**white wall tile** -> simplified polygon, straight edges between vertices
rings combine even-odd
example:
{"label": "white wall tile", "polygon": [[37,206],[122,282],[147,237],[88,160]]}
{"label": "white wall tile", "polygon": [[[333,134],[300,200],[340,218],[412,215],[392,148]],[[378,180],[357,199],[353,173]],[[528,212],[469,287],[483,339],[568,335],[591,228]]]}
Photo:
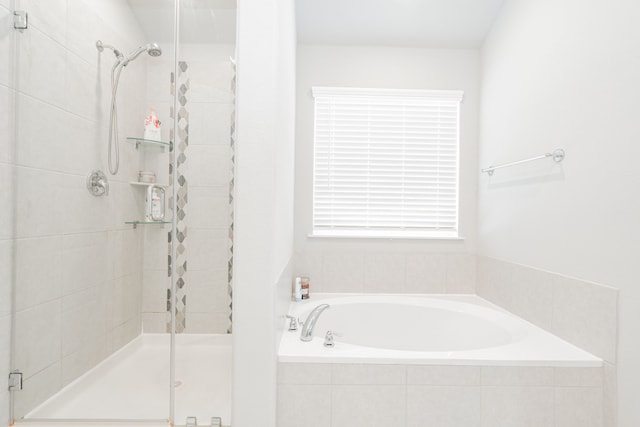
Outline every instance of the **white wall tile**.
{"label": "white wall tile", "polygon": [[195,186],[215,186],[219,185],[226,186],[230,183],[230,148],[226,145],[195,145],[189,147],[187,152],[188,160],[185,167],[185,175],[190,185]]}
{"label": "white wall tile", "polygon": [[332,426],[331,417],[332,412],[331,407],[331,387],[327,385],[291,385],[283,384],[278,387],[277,398],[277,427],[299,427],[303,425],[306,427],[325,427]]}
{"label": "white wall tile", "polygon": [[331,427],[369,427],[375,425],[382,425],[392,427],[404,427],[406,423],[406,387],[395,385],[339,385],[332,387],[331,406]]}
{"label": "white wall tile", "polygon": [[221,270],[227,268],[227,248],[228,230],[224,229],[205,229],[189,228],[187,238],[187,253],[188,265],[190,270],[205,270],[216,269]]}
{"label": "white wall tile", "polygon": [[513,264],[486,257],[478,257],[477,262],[477,291],[478,295],[505,308],[508,304],[508,297],[510,294],[510,285],[513,280]]}
{"label": "white wall tile", "polygon": [[109,354],[106,340],[104,336],[88,336],[83,345],[74,352],[61,358],[61,385],[65,386],[80,376],[94,367]]}
{"label": "white wall tile", "polygon": [[185,333],[214,333],[225,334],[229,325],[228,312],[215,312],[213,313],[189,313],[186,323]]}
{"label": "white wall tile", "polygon": [[167,291],[170,285],[170,281],[167,270],[144,270],[143,277],[143,292],[142,309],[143,313],[165,313],[167,310]]}
{"label": "white wall tile", "polygon": [[67,11],[68,22],[72,25],[68,25],[65,37],[65,46],[71,51],[85,60],[93,64],[99,64],[101,61],[105,67],[110,69],[116,59],[111,51],[105,49],[100,55],[95,45],[97,40],[101,40],[106,44],[113,44],[117,42],[111,39],[110,35],[104,23],[98,16],[94,10],[84,1],[74,1]]}
{"label": "white wall tile", "polygon": [[411,385],[407,387],[407,427],[475,427],[480,426],[481,406],[481,387],[456,387]]}
{"label": "white wall tile", "polygon": [[555,418],[556,426],[569,427],[603,427],[603,399],[602,388],[598,387],[581,387],[573,388],[557,387],[555,393]]}
{"label": "white wall tile", "polygon": [[18,338],[15,343],[15,367],[19,368],[24,374],[28,378],[59,361],[61,346],[61,301],[57,299],[16,313],[15,320],[15,333]]}
{"label": "white wall tile", "polygon": [[616,366],[605,362],[603,370],[603,425],[606,427],[618,427],[618,382]]}
{"label": "white wall tile", "polygon": [[9,404],[8,385],[8,378],[11,368],[10,360],[11,320],[8,315],[0,315],[0,391],[0,423],[6,421],[5,414],[8,414]]}
{"label": "white wall tile", "polygon": [[278,384],[323,385],[331,384],[332,380],[332,364],[308,363],[278,363]]}
{"label": "white wall tile", "polygon": [[16,310],[20,311],[61,297],[62,293],[61,248],[61,237],[56,237],[16,240],[15,286],[16,292]]}
{"label": "white wall tile", "polygon": [[552,274],[524,266],[513,265],[512,270],[513,274],[509,292],[505,297],[508,305],[505,308],[517,315],[547,330],[551,330],[552,326],[553,308],[553,289]]}
{"label": "white wall tile", "polygon": [[226,269],[216,270],[213,269],[209,270],[193,270],[189,272],[187,311],[190,312],[229,312],[229,307],[231,299],[228,293],[228,282],[227,284],[228,272]]}
{"label": "white wall tile", "polygon": [[497,367],[489,366],[487,367],[482,367],[482,384],[490,386],[554,386],[554,368],[548,367]]}
{"label": "white wall tile", "polygon": [[[41,100],[62,108],[65,104],[65,92],[66,51],[63,47],[34,27],[29,31],[24,32],[19,39],[19,48],[21,52],[19,56],[18,65],[20,71],[18,75],[18,85],[20,91]],[[37,3],[47,3],[45,2],[33,2]]]}
{"label": "white wall tile", "polygon": [[[0,163],[7,163],[14,160],[14,145],[13,124],[15,107],[13,105],[13,91],[6,86],[0,85]],[[2,22],[2,11],[0,8],[0,22]],[[1,76],[3,65],[0,65],[0,80]],[[0,42],[0,56],[2,53],[1,41]],[[6,61],[1,62],[6,63]]]}
{"label": "white wall tile", "polygon": [[385,293],[394,293],[401,292],[404,287],[405,273],[405,259],[403,254],[387,253],[365,253],[364,278],[364,291],[370,293],[380,292]]}
{"label": "white wall tile", "polygon": [[12,278],[14,275],[14,255],[13,253],[14,241],[10,240],[0,240],[0,319],[11,314],[12,293],[13,283]]}
{"label": "white wall tile", "polygon": [[325,253],[323,256],[323,272],[322,270],[324,292],[362,292],[364,289],[364,255],[361,253]]}
{"label": "white wall tile", "polygon": [[419,253],[408,253],[405,259],[405,281],[404,292],[411,293],[446,293],[446,255],[427,253],[423,254]]}
{"label": "white wall tile", "polygon": [[18,114],[17,161],[20,165],[44,169],[85,175],[90,171],[91,165],[97,164],[94,154],[98,148],[93,146],[97,141],[93,137],[92,130],[95,125],[88,121],[50,104],[21,94],[18,98]]}
{"label": "white wall tile", "polygon": [[603,387],[604,379],[604,368],[592,368],[570,367],[566,367],[564,368],[555,368],[555,385],[569,387]]}
{"label": "white wall tile", "polygon": [[108,276],[109,271],[108,260],[108,238],[106,232],[98,232],[96,233],[88,233],[65,235],[60,238],[61,242],[60,250],[61,254],[60,266],[62,281],[62,291],[64,295],[104,282]]}
{"label": "white wall tile", "polygon": [[401,365],[386,365],[364,364],[333,364],[332,371],[332,384],[375,385],[395,385],[406,384],[407,370],[405,366]]}
{"label": "white wall tile", "polygon": [[[13,44],[15,35],[15,31],[4,31],[0,33],[0,55],[3,59],[0,63],[0,85],[3,85],[7,87],[12,87],[12,72],[14,55]],[[0,7],[0,22],[3,22],[9,24],[11,17],[11,12],[7,3],[6,8]],[[8,0],[2,0],[5,1],[8,3]]]}
{"label": "white wall tile", "polygon": [[554,294],[554,311],[552,332],[572,343],[610,362],[615,362],[616,358],[617,336],[617,303],[618,293],[615,289],[561,276],[554,276],[553,280]]}
{"label": "white wall tile", "polygon": [[554,389],[550,387],[497,387],[483,386],[482,391],[482,413],[481,418],[483,427],[537,427],[554,425]]}
{"label": "white wall tile", "polygon": [[44,369],[33,376],[23,380],[23,390],[19,393],[14,393],[14,413],[15,419],[19,419],[25,416],[33,408],[43,402],[49,397],[59,390],[61,385],[60,368],[60,363],[58,362]]}
{"label": "white wall tile", "polygon": [[476,366],[439,366],[417,365],[409,365],[407,368],[407,384],[422,385],[470,386],[481,385],[481,368]]}
{"label": "white wall tile", "polygon": [[104,283],[94,287],[84,289],[80,291],[66,296],[62,299],[61,336],[61,357],[68,356],[79,351],[107,333],[107,307],[103,301],[103,295],[102,288],[107,284],[106,280]]}
{"label": "white wall tile", "polygon": [[18,209],[15,207],[16,195],[15,187],[17,187],[16,167],[6,164],[0,163],[0,190],[4,196],[4,202],[0,210],[0,239],[11,239],[15,237],[16,229],[16,222]]}
{"label": "white wall tile", "polygon": [[67,0],[49,0],[45,1],[31,0],[21,0],[20,7],[29,12],[29,24],[41,31],[49,37],[60,43],[65,43],[67,25]]}
{"label": "white wall tile", "polygon": [[121,348],[130,342],[141,333],[141,318],[139,314],[136,317],[114,328],[112,334],[111,347],[110,351],[114,352]]}
{"label": "white wall tile", "polygon": [[447,293],[466,294],[471,294],[475,293],[476,285],[476,259],[475,255],[452,253],[446,255],[446,287]]}
{"label": "white wall tile", "polygon": [[[98,70],[95,62],[88,62],[75,54],[67,52],[66,59],[65,89],[66,95],[66,99],[65,110],[94,122],[92,129],[96,127],[95,123],[100,123],[100,116],[104,106],[110,104],[103,101],[110,98],[110,93],[105,94],[101,93],[101,86],[97,80]],[[103,144],[104,139],[98,141]],[[84,141],[88,144],[92,141]]]}
{"label": "white wall tile", "polygon": [[166,333],[167,331],[168,313],[142,313],[142,333]]}
{"label": "white wall tile", "polygon": [[193,143],[198,144],[212,145],[219,144],[227,147],[230,143],[231,119],[231,113],[233,109],[233,105],[229,103],[208,103],[204,105],[205,137],[201,140],[197,140]]}
{"label": "white wall tile", "polygon": [[132,320],[133,319],[140,316],[142,304],[141,273],[138,273],[117,278],[113,280],[112,284],[113,288],[112,300],[113,306],[112,313],[112,327],[117,327]]}
{"label": "white wall tile", "polygon": [[202,228],[225,228],[229,227],[230,220],[229,215],[229,189],[227,184],[223,186],[207,187],[201,187],[189,186],[189,195],[188,216],[186,220],[189,227]]}

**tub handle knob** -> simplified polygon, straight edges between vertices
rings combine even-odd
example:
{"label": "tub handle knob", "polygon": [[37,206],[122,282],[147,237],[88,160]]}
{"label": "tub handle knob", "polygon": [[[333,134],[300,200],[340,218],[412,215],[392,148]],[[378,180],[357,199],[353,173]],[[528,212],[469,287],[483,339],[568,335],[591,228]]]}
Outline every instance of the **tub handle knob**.
{"label": "tub handle knob", "polygon": [[342,334],[329,330],[325,333],[325,337],[323,345],[326,347],[332,348],[335,347],[334,337],[337,336],[341,338]]}
{"label": "tub handle knob", "polygon": [[286,315],[286,318],[289,319],[289,323],[288,330],[291,331],[297,331],[298,329],[299,320],[295,317],[290,315]]}

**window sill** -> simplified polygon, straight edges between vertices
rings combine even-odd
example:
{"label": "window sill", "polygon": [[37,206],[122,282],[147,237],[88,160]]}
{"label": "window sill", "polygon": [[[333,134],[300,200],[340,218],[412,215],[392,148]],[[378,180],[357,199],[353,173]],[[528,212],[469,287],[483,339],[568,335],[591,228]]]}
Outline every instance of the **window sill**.
{"label": "window sill", "polygon": [[373,232],[351,231],[342,231],[315,231],[308,235],[307,237],[314,239],[376,239],[399,240],[432,240],[463,241],[465,237],[452,233],[422,232],[403,233],[393,232]]}

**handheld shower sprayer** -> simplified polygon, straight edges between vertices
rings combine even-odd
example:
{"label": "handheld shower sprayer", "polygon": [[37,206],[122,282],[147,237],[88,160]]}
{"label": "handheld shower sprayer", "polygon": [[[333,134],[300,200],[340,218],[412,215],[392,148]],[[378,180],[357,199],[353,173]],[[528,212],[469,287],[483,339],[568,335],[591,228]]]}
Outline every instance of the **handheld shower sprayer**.
{"label": "handheld shower sprayer", "polygon": [[[118,139],[117,108],[116,97],[119,80],[122,69],[132,61],[138,58],[145,50],[151,57],[159,57],[162,53],[160,46],[156,43],[152,43],[139,47],[135,50],[125,57],[122,52],[111,45],[105,44],[100,40],[96,41],[96,49],[101,53],[106,49],[112,50],[116,57],[116,61],[112,67],[111,78],[112,97],[111,99],[108,150],[108,161],[109,171],[112,175],[116,175],[119,169],[119,150]],[[115,166],[112,161],[112,152],[115,152]]]}

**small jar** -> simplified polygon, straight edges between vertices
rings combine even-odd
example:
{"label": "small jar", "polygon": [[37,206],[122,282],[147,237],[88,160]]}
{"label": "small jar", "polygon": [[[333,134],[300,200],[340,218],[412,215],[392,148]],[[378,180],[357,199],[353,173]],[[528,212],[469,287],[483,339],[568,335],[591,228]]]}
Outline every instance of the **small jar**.
{"label": "small jar", "polygon": [[310,281],[309,277],[305,276],[301,277],[301,296],[302,300],[309,299],[310,297]]}
{"label": "small jar", "polygon": [[155,183],[156,181],[156,176],[155,172],[149,171],[139,171],[139,182],[146,183]]}

